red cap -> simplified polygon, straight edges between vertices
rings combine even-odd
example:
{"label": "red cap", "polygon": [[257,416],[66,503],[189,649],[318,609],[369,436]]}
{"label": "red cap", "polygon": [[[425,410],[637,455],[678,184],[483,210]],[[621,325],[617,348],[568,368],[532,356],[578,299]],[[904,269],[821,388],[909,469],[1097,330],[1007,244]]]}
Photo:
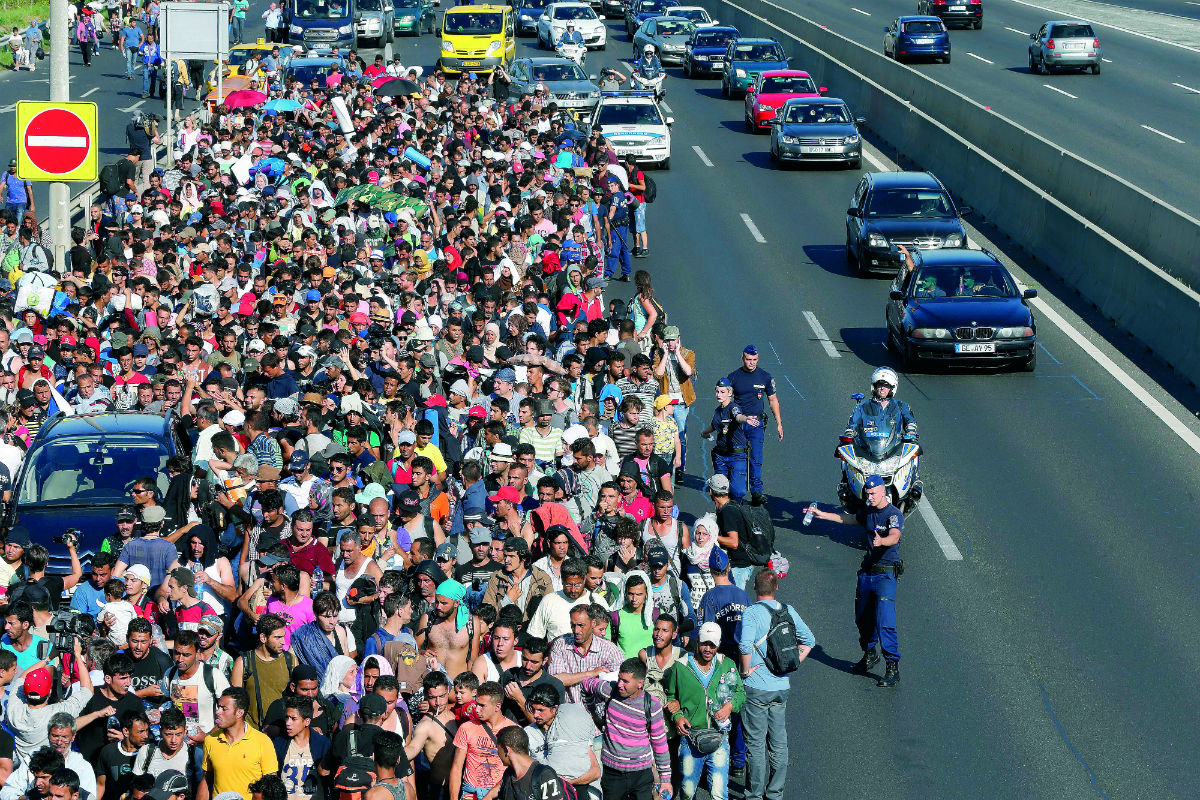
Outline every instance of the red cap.
{"label": "red cap", "polygon": [[48,697],[51,691],[52,685],[52,676],[49,670],[43,667],[29,671],[24,678],[24,689],[27,697],[34,696],[40,698]]}
{"label": "red cap", "polygon": [[78,343],[76,337],[69,335],[65,335],[60,338],[60,345],[65,345],[73,347],[77,346]]}
{"label": "red cap", "polygon": [[436,394],[429,397],[426,401],[425,405],[428,407],[447,407],[447,400],[442,394]]}
{"label": "red cap", "polygon": [[488,498],[493,503],[503,500],[507,500],[517,506],[521,502],[519,493],[515,487],[507,486],[503,486],[498,489],[496,493]]}
{"label": "red cap", "polygon": [[481,405],[476,405],[471,407],[468,413],[468,417],[487,418],[487,412]]}
{"label": "red cap", "polygon": [[350,315],[349,320],[350,324],[368,324],[369,319],[365,313],[361,312],[356,312]]}

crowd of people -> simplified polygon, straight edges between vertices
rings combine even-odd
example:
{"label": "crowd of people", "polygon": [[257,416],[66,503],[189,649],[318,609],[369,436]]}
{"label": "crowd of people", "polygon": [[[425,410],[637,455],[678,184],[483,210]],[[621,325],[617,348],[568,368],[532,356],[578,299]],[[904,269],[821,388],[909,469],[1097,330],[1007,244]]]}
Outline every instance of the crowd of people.
{"label": "crowd of people", "polygon": [[[736,779],[748,800],[781,800],[787,768],[785,708],[790,674],[816,642],[798,614],[774,599],[782,570],[763,521],[762,432],[770,411],[784,436],[774,385],[750,345],[729,377],[700,386],[696,360],[645,270],[631,271],[625,241],[646,246],[647,178],[634,162],[619,159],[603,135],[577,135],[571,118],[542,97],[511,99],[486,76],[429,73],[413,94],[382,98],[371,90],[371,67],[360,63],[336,86],[281,86],[306,105],[298,114],[223,109],[183,132],[176,164],[151,169],[152,132],[139,129],[61,264],[33,214],[2,210],[0,330],[0,481],[6,496],[42,426],[58,415],[146,412],[170,418],[182,445],[155,473],[126,475],[129,503],[115,513],[99,547],[19,523],[8,533],[0,566],[5,622],[0,648],[0,799],[198,800],[493,800],[693,797],[702,785],[718,800]],[[703,485],[711,505],[699,516],[680,509],[676,492],[689,473],[687,433],[692,408],[713,390],[713,474]],[[53,553],[71,562],[69,575],[49,569]],[[334,95],[344,99],[351,127],[338,115]],[[632,278],[627,300],[610,283]],[[346,201],[357,186],[379,191]]]}

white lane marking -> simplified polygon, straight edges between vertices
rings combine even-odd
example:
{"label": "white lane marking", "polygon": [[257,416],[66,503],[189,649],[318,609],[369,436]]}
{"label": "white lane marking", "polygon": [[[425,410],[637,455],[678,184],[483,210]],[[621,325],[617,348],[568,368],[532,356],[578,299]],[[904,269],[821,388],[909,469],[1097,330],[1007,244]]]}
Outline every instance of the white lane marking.
{"label": "white lane marking", "polygon": [[1113,63],[1111,59],[1101,57],[1103,58],[1101,60],[1105,63]]}
{"label": "white lane marking", "polygon": [[978,60],[993,66],[994,62],[993,61],[982,57],[974,53],[968,52],[967,55]]}
{"label": "white lane marking", "polygon": [[1049,84],[1043,84],[1044,87],[1058,93],[1066,96],[1072,99],[1078,99],[1077,96],[1058,88],[1053,86]]}
{"label": "white lane marking", "polygon": [[865,158],[879,171],[885,172],[890,171],[890,168],[882,161],[875,156],[868,150],[865,147],[862,151],[863,157]]}
{"label": "white lane marking", "polygon": [[[1072,18],[1089,22],[1092,24],[1118,31],[1159,43],[1168,45],[1191,51],[1200,53],[1200,48],[1172,41],[1124,27],[1080,16],[1076,16]],[[1064,13],[1061,9],[1057,9],[1022,0],[1012,0],[1012,2],[1028,7],[1037,9],[1055,14],[1062,18]],[[1176,16],[1165,14],[1161,16]],[[1161,12],[1148,12],[1152,14]],[[1190,18],[1179,18],[1187,20]]]}
{"label": "white lane marking", "polygon": [[664,102],[660,102],[659,105],[663,112],[667,115],[673,115],[673,110]]}
{"label": "white lane marking", "polygon": [[923,498],[923,502],[918,503],[917,511],[931,532],[946,558],[951,561],[960,561],[964,558],[938,516],[932,505],[927,499]]}
{"label": "white lane marking", "polygon": [[715,166],[703,151],[699,145],[693,145],[692,148],[705,166],[710,167]]}
{"label": "white lane marking", "polygon": [[758,228],[752,219],[748,214],[743,212],[744,213],[740,213],[740,217],[756,241],[761,244],[765,244],[767,241]]}
{"label": "white lane marking", "polygon": [[1018,34],[1024,37],[1029,37],[1029,32],[1019,30],[1011,27],[1005,26],[1005,29]]}
{"label": "white lane marking", "polygon": [[1033,298],[1029,302],[1051,321],[1080,347],[1139,401],[1165,424],[1199,455],[1200,453],[1200,436],[1195,433],[1110,358],[1041,298]]}
{"label": "white lane marking", "polygon": [[813,312],[804,310],[803,315],[808,323],[818,341],[821,343],[827,354],[831,358],[840,358],[841,354],[836,349],[819,321]]}
{"label": "white lane marking", "polygon": [[855,7],[851,7],[850,10],[869,17],[872,15],[868,12]]}
{"label": "white lane marking", "polygon": [[1185,90],[1196,94],[1200,94],[1200,89],[1196,89],[1177,82],[1175,82],[1171,85],[1181,88]]}
{"label": "white lane marking", "polygon": [[146,100],[142,99],[137,102],[126,108],[118,109],[120,111],[124,113],[128,113],[133,111],[137,109],[141,106],[145,104]]}
{"label": "white lane marking", "polygon": [[1142,124],[1140,127],[1180,144],[1186,143],[1182,140],[1164,132],[1149,126]]}
{"label": "white lane marking", "polygon": [[85,98],[89,96],[99,90],[99,87],[93,87],[93,88],[84,93],[84,94],[80,96]]}
{"label": "white lane marking", "polygon": [[88,141],[87,137],[78,136],[32,135],[27,137],[27,145],[33,146],[82,148],[88,146]]}

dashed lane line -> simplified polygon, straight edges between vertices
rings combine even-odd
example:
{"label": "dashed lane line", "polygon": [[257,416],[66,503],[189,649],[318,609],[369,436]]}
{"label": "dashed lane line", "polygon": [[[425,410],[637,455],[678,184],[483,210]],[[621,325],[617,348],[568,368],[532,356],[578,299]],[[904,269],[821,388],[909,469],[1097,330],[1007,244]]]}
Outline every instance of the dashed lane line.
{"label": "dashed lane line", "polygon": [[813,312],[809,311],[803,311],[803,315],[808,323],[813,332],[815,337],[821,344],[827,355],[831,358],[840,358],[841,354],[837,350],[829,338],[825,330]]}

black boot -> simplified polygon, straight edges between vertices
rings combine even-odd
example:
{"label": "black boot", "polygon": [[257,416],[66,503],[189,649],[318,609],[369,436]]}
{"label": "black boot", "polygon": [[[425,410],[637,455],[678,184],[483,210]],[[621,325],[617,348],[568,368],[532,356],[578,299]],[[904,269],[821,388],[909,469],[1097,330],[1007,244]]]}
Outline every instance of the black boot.
{"label": "black boot", "polygon": [[879,660],[879,655],[873,647],[871,650],[865,652],[859,662],[854,665],[852,669],[852,673],[858,675],[867,675],[872,667],[877,664]]}
{"label": "black boot", "polygon": [[886,664],[885,675],[877,681],[877,687],[890,688],[896,686],[900,681],[900,676],[897,662],[889,660]]}

